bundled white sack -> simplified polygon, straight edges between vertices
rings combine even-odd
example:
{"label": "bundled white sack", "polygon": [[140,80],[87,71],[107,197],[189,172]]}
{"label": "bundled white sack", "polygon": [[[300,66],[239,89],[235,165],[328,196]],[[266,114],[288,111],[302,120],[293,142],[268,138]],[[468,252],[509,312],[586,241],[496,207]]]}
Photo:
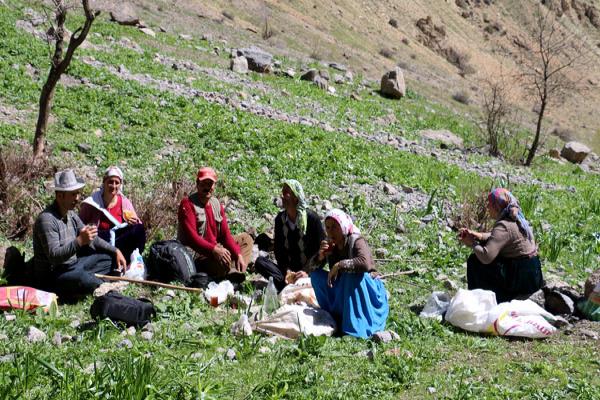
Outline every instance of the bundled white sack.
{"label": "bundled white sack", "polygon": [[301,334],[319,336],[323,335],[330,336],[336,331],[336,324],[332,316],[325,310],[304,305],[297,305],[284,305],[272,314],[267,316],[261,320],[251,322],[253,330],[261,332],[281,336],[292,339],[296,339]]}
{"label": "bundled white sack", "polygon": [[468,331],[486,333],[502,336],[513,336],[533,338],[546,338],[557,331],[549,321],[555,321],[555,317],[530,300],[521,301],[515,300],[497,305],[494,292],[478,289],[469,291],[469,290],[460,289],[451,302],[446,314],[446,320],[453,325]]}
{"label": "bundled white sack", "polygon": [[137,280],[144,280],[146,275],[146,271],[144,261],[137,247],[132,253],[130,257],[130,264],[128,270],[125,272],[124,277]]}
{"label": "bundled white sack", "polygon": [[224,302],[230,296],[234,296],[234,288],[231,282],[227,280],[224,280],[217,284],[214,282],[210,282],[207,288],[204,292],[204,295],[206,299],[211,305],[215,307]]}
{"label": "bundled white sack", "polygon": [[446,312],[445,319],[453,325],[468,331],[475,332],[484,332],[489,325],[489,313],[497,304],[494,292],[480,289],[471,290],[459,289],[456,295],[452,299]]}
{"label": "bundled white sack", "polygon": [[314,290],[309,277],[305,278],[301,278],[292,284],[288,284],[279,294],[282,304],[298,304],[303,303],[315,307],[319,307]]}

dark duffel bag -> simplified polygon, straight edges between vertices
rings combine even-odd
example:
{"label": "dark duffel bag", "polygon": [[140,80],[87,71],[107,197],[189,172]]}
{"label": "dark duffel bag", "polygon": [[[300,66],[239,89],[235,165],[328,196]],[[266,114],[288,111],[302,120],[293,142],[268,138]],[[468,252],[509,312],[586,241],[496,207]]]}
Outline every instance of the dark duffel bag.
{"label": "dark duffel bag", "polygon": [[150,249],[147,264],[148,279],[167,283],[173,281],[179,281],[187,284],[192,276],[196,273],[195,265],[192,257],[186,247],[177,240],[167,240],[153,243]]}
{"label": "dark duffel bag", "polygon": [[90,314],[95,320],[108,318],[114,322],[120,322],[124,323],[128,326],[134,326],[141,327],[149,323],[156,314],[155,308],[150,300],[144,299],[135,299],[124,295],[115,291],[111,291],[106,294],[95,299],[90,308]]}

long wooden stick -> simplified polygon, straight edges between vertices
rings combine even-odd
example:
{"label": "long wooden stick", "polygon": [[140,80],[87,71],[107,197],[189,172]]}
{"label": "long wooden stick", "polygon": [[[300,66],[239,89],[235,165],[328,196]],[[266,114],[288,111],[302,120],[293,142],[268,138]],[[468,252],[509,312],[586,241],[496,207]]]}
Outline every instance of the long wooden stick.
{"label": "long wooden stick", "polygon": [[407,270],[405,271],[399,271],[392,273],[384,274],[379,276],[380,279],[384,279],[386,278],[404,275],[411,275],[416,273],[416,271],[414,270]]}
{"label": "long wooden stick", "polygon": [[123,277],[111,276],[100,274],[95,274],[95,276],[101,279],[111,281],[121,281],[133,283],[143,285],[154,286],[166,288],[191,292],[198,293],[202,293],[203,289],[198,288],[194,288],[169,284],[154,281],[142,280],[137,280]]}
{"label": "long wooden stick", "polygon": [[395,262],[393,261],[402,262],[411,262],[418,263],[433,262],[433,260],[429,259],[422,259],[402,258],[375,258],[374,261],[379,262]]}

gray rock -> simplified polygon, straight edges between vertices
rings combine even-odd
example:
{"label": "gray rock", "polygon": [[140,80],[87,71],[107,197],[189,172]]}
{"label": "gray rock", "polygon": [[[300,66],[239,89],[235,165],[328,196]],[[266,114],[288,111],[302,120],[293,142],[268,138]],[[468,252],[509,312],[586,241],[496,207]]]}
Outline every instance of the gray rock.
{"label": "gray rock", "polygon": [[2,333],[1,335],[0,333],[0,341],[3,341],[8,340],[8,336],[7,335]]}
{"label": "gray rock", "polygon": [[584,296],[585,298],[589,298],[590,294],[592,293],[594,289],[600,282],[600,269],[597,269],[597,270],[591,273],[591,274],[586,281],[584,287]]}
{"label": "gray rock", "polygon": [[415,189],[411,187],[404,185],[402,185],[402,189],[404,193],[409,194],[411,194],[415,192]]}
{"label": "gray rock", "polygon": [[237,56],[244,56],[247,60],[249,69],[256,72],[263,73],[268,73],[272,72],[272,55],[261,49],[257,47],[253,46],[248,48],[238,49],[237,52]]}
{"label": "gray rock", "polygon": [[445,279],[443,282],[444,287],[448,290],[451,291],[457,291],[459,288],[458,284],[454,281],[450,279]]}
{"label": "gray rock", "polygon": [[92,146],[88,144],[84,143],[81,143],[77,145],[77,148],[83,153],[87,154],[92,150]]}
{"label": "gray rock", "polygon": [[169,297],[174,298],[176,297],[176,294],[174,290],[170,289],[166,291],[165,295]]}
{"label": "gray rock", "polygon": [[353,73],[350,71],[346,71],[344,75],[344,78],[348,81],[350,82],[353,81]]}
{"label": "gray rock", "polygon": [[545,309],[549,312],[556,315],[569,315],[573,314],[574,310],[574,303],[572,299],[566,295],[557,291],[550,291],[545,294]]}
{"label": "gray rock", "polygon": [[333,207],[332,203],[328,200],[324,200],[321,206],[321,209],[325,211],[328,211],[332,209]]}
{"label": "gray rock", "polygon": [[383,189],[384,193],[385,193],[392,196],[398,194],[399,192],[394,185],[391,184],[386,182],[386,183],[383,184]]}
{"label": "gray rock", "polygon": [[406,94],[406,86],[402,70],[398,66],[394,70],[386,72],[381,79],[380,90],[382,95],[397,99],[403,98]]}
{"label": "gray rock", "polygon": [[136,332],[136,328],[133,326],[131,326],[122,332],[123,335],[128,336],[135,336]]}
{"label": "gray rock", "polygon": [[432,214],[428,214],[421,218],[420,221],[426,224],[428,224],[434,220],[434,216]]}
{"label": "gray rock", "polygon": [[179,39],[187,41],[190,41],[194,38],[190,35],[184,34],[179,34],[178,37]]}
{"label": "gray rock", "polygon": [[451,132],[447,130],[423,130],[419,132],[419,135],[428,140],[438,141],[441,142],[441,146],[444,148],[458,148],[462,149],[464,145],[463,143],[463,139],[457,136]]}
{"label": "gray rock", "polygon": [[374,334],[371,339],[376,342],[379,343],[388,343],[399,338],[398,334],[393,331],[382,331]]}
{"label": "gray rock", "polygon": [[142,329],[143,332],[155,332],[155,328],[153,324],[151,323],[147,323]]}
{"label": "gray rock", "polygon": [[228,360],[231,361],[235,360],[237,357],[236,352],[232,349],[231,348],[227,350],[225,355]]}
{"label": "gray rock", "polygon": [[566,327],[570,327],[571,325],[566,319],[560,316],[555,316],[555,321],[553,322],[552,323],[554,327],[559,328]]}
{"label": "gray rock", "polygon": [[126,348],[130,349],[133,347],[133,343],[128,339],[123,339],[118,345],[119,348]]}
{"label": "gray rock", "polygon": [[28,331],[27,340],[28,342],[33,343],[41,342],[46,340],[47,336],[44,332],[40,330],[33,326],[30,326]]}
{"label": "gray rock", "polygon": [[528,299],[532,301],[538,305],[543,308],[545,307],[545,297],[544,290],[540,289],[528,297]]}
{"label": "gray rock", "polygon": [[566,143],[561,151],[561,156],[569,161],[573,163],[582,163],[591,151],[587,146],[581,143],[575,141],[571,141]]}
{"label": "gray rock", "polygon": [[345,81],[344,77],[342,75],[338,74],[334,74],[333,79],[336,84],[343,84]]}
{"label": "gray rock", "polygon": [[140,31],[152,37],[155,37],[156,35],[156,34],[152,29],[148,28],[140,28]]}
{"label": "gray rock", "polygon": [[594,340],[598,340],[599,338],[599,334],[591,330],[585,329],[583,329],[580,331],[583,336],[590,338]]}
{"label": "gray rock", "polygon": [[231,60],[230,64],[230,68],[233,72],[240,73],[247,73],[249,69],[248,68],[248,62],[246,58],[242,56],[237,56],[239,57],[233,57]]}
{"label": "gray rock", "polygon": [[125,11],[121,10],[112,10],[110,14],[111,21],[115,22],[121,25],[132,26],[136,26],[140,24],[140,20],[139,17],[130,14]]}
{"label": "gray rock", "polygon": [[141,337],[146,340],[149,341],[151,341],[153,338],[153,333],[149,331],[144,331],[141,333]]}
{"label": "gray rock", "polygon": [[16,316],[15,314],[7,313],[5,312],[4,316],[6,321],[12,321],[16,320]]}
{"label": "gray rock", "polygon": [[59,332],[55,332],[52,339],[52,343],[57,347],[62,345],[62,342],[63,338],[61,333]]}
{"label": "gray rock", "polygon": [[387,249],[383,248],[378,248],[375,250],[375,254],[377,258],[386,258],[386,257],[389,253],[389,251]]}
{"label": "gray rock", "polygon": [[341,72],[345,72],[347,71],[347,67],[341,64],[340,64],[333,62],[334,63],[329,63],[329,67],[336,70]]}
{"label": "gray rock", "polygon": [[407,230],[402,222],[398,222],[395,229],[396,233],[401,233],[399,234],[406,233]]}
{"label": "gray rock", "polygon": [[0,356],[0,364],[5,363],[11,363],[16,359],[16,355],[14,353],[10,353],[2,356]]}
{"label": "gray rock", "polygon": [[300,76],[300,80],[308,81],[311,82],[315,82],[316,78],[319,76],[319,72],[315,69],[311,69],[309,70]]}

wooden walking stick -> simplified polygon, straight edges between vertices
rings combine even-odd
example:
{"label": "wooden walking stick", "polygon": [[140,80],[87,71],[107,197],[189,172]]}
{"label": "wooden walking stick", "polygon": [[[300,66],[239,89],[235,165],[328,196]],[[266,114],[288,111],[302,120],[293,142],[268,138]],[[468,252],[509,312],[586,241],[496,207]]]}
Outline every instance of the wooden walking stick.
{"label": "wooden walking stick", "polygon": [[198,288],[194,288],[169,284],[154,281],[142,280],[138,280],[124,277],[112,276],[100,274],[95,274],[95,276],[101,279],[109,281],[121,281],[133,283],[143,285],[161,287],[171,289],[191,292],[198,293],[202,293],[203,289]]}

